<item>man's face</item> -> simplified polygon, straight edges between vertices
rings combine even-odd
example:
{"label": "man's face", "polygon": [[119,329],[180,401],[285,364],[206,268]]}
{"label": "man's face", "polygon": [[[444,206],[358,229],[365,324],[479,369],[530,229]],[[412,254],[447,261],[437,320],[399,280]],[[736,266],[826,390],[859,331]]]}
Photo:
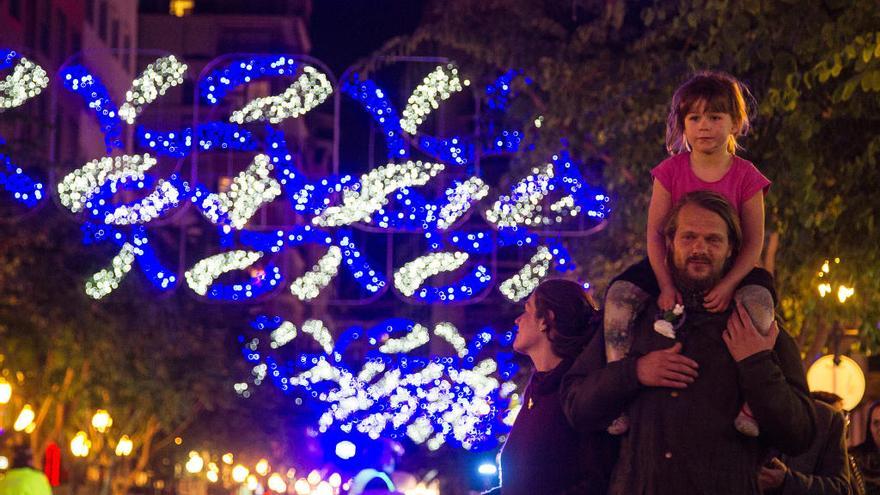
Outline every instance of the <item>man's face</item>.
{"label": "man's face", "polygon": [[728,236],[727,226],[721,216],[694,204],[687,204],[678,211],[678,223],[675,235],[671,243],[670,251],[673,263],[672,270],[677,283],[687,289],[698,291],[706,291],[714,287],[723,275],[726,262],[731,255],[732,249]]}

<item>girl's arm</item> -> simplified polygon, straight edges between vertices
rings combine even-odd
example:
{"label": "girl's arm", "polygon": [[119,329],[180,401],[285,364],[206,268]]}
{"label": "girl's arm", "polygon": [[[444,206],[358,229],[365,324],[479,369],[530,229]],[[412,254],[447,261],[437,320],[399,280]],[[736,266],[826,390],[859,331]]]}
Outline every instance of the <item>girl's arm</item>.
{"label": "girl's arm", "polygon": [[647,233],[647,248],[649,261],[657,279],[661,292],[661,296],[657,303],[661,309],[667,310],[672,308],[679,298],[677,294],[669,268],[666,262],[667,256],[667,249],[664,231],[665,223],[672,206],[672,198],[670,193],[656,178],[653,184],[652,195],[648,212]]}
{"label": "girl's arm", "polygon": [[715,312],[725,310],[728,306],[737,286],[748,273],[757,265],[763,248],[764,230],[764,196],[762,191],[758,191],[755,195],[744,203],[741,214],[743,238],[743,243],[739,253],[731,269],[711,291],[704,299],[704,306],[707,310]]}

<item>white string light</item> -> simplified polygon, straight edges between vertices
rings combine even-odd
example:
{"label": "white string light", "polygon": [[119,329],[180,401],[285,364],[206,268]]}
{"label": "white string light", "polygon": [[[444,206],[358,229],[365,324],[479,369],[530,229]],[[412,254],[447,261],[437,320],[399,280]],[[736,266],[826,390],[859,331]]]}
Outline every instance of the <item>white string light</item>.
{"label": "white string light", "polygon": [[394,273],[394,286],[404,295],[411,296],[418,290],[427,279],[442,272],[451,272],[461,267],[467,260],[469,256],[467,252],[440,252],[422,256],[406,264]]}
{"label": "white string light", "polygon": [[106,215],[103,221],[108,224],[119,225],[126,225],[146,223],[158,217],[169,208],[178,205],[180,200],[180,192],[171,182],[160,179],[157,183],[156,188],[152,193],[133,205],[122,205]]}
{"label": "white string light", "polygon": [[396,190],[407,187],[424,185],[444,169],[444,164],[416,161],[410,161],[398,164],[390,163],[385,166],[376,168],[361,177],[359,184],[350,189],[346,188],[343,192],[343,205],[328,207],[312,220],[314,224],[320,226],[336,226],[347,225],[363,221],[370,221],[370,216],[388,202],[387,196]]}
{"label": "white string light", "polygon": [[379,347],[379,351],[388,354],[405,353],[427,344],[429,340],[429,336],[428,329],[421,325],[416,324],[412,328],[404,337],[388,339],[383,345]]}
{"label": "white string light", "polygon": [[[440,66],[426,76],[421,84],[415,88],[408,100],[407,105],[403,111],[400,123],[401,128],[410,134],[415,134],[419,125],[424,122],[427,115],[434,109],[438,108],[439,102],[448,99],[453,94],[463,89],[462,82],[458,76],[458,69],[450,63],[446,66]],[[464,81],[465,86],[469,85],[469,81]]]}
{"label": "white string light", "polygon": [[311,335],[314,340],[321,346],[325,353],[329,354],[332,352],[334,344],[332,336],[329,329],[325,326],[321,320],[316,320],[312,319],[306,321],[302,326],[302,331],[307,334]]}
{"label": "white string light", "polygon": [[460,334],[453,324],[446,322],[442,322],[435,325],[434,333],[445,340],[452,345],[459,357],[463,357],[467,354],[466,343],[465,339]]}
{"label": "white string light", "polygon": [[229,191],[209,194],[202,202],[202,206],[205,216],[213,223],[219,223],[224,215],[228,215],[232,226],[237,229],[242,229],[259,208],[275,199],[281,192],[281,185],[269,175],[273,168],[268,156],[264,154],[255,155],[252,163],[232,181]]}
{"label": "white string light", "polygon": [[513,227],[521,225],[530,225],[543,223],[541,200],[554,188],[550,183],[554,175],[552,164],[547,164],[542,172],[539,168],[532,169],[533,174],[518,182],[510,196],[502,195],[486,213],[487,220],[499,227]]}
{"label": "white string light", "polygon": [[15,66],[12,74],[8,75],[3,81],[0,81],[0,108],[12,108],[20,106],[27,100],[40,94],[43,89],[48,85],[49,79],[45,70],[40,66],[23,57],[22,57]]}
{"label": "white string light", "polygon": [[118,112],[119,116],[129,124],[133,124],[137,116],[142,112],[144,107],[166,93],[167,90],[183,83],[183,77],[187,70],[187,66],[172,55],[158,59],[147,66],[140,76],[133,81],[131,88],[126,94],[126,102],[120,107]]}
{"label": "white string light", "polygon": [[278,328],[271,332],[270,337],[272,341],[270,344],[270,348],[276,349],[285,345],[297,337],[297,332],[296,328],[292,323],[285,321]]}
{"label": "white string light", "polygon": [[548,248],[541,246],[538,251],[520,271],[500,284],[499,289],[510,301],[517,302],[528,296],[537,286],[546,275],[550,267],[553,257]]}
{"label": "white string light", "polygon": [[117,288],[121,280],[130,270],[134,261],[136,252],[140,248],[135,248],[131,243],[124,243],[119,252],[112,260],[110,267],[101,270],[94,274],[90,279],[86,281],[85,290],[88,295],[94,299],[100,299],[107,295]]}
{"label": "white string light", "polygon": [[445,230],[452,226],[459,218],[467,212],[473,202],[479,201],[487,195],[489,191],[489,187],[479,178],[473,177],[459,184],[453,189],[448,189],[446,192],[448,203],[441,208],[438,215],[437,226],[438,230]]}
{"label": "white string light", "polygon": [[92,196],[98,192],[101,186],[108,182],[135,180],[144,180],[144,173],[157,163],[156,159],[147,154],[141,155],[124,155],[113,157],[105,157],[91,161],[64,177],[57,187],[61,203],[73,213],[78,213],[86,206]]}
{"label": "white string light", "polygon": [[290,289],[294,296],[303,301],[307,301],[313,299],[318,296],[321,290],[329,284],[332,279],[336,276],[342,260],[342,256],[340,248],[336,246],[331,246],[326,253],[317,263],[310,272],[305,274],[292,282]]}
{"label": "white string light", "polygon": [[321,72],[312,67],[303,68],[303,74],[282,94],[273,96],[257,98],[249,102],[242,108],[233,112],[230,118],[230,122],[242,124],[248,122],[267,120],[271,123],[276,124],[290,117],[295,118],[306,113],[327,99],[332,92],[332,87],[326,76]]}
{"label": "white string light", "polygon": [[190,288],[198,294],[204,296],[212,283],[220,276],[225,273],[232,271],[247,268],[261,258],[264,253],[239,250],[235,250],[214,255],[199,261],[189,270],[185,273],[185,277]]}

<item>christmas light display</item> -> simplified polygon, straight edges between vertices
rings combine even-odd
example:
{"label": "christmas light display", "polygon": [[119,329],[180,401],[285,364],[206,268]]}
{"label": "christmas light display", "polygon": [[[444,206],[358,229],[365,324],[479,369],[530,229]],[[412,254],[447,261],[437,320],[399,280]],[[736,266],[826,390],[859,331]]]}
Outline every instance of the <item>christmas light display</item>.
{"label": "christmas light display", "polygon": [[435,253],[423,256],[406,264],[397,271],[394,275],[394,279],[395,287],[402,293],[407,296],[413,295],[419,288],[426,279],[439,273],[449,271],[455,270],[464,264],[468,258],[468,254],[461,252],[456,252],[452,253]]}
{"label": "christmas light display", "polygon": [[190,288],[199,295],[205,295],[208,289],[219,276],[230,271],[238,270],[246,268],[263,257],[262,253],[237,250],[216,255],[203,259],[186,272],[185,277]]}
{"label": "christmas light display", "polygon": [[336,275],[342,260],[342,256],[340,248],[336,246],[331,246],[326,254],[320,259],[315,267],[308,273],[293,282],[290,288],[291,292],[300,300],[307,301],[317,297],[321,289],[327,286]]}
{"label": "christmas light display", "polygon": [[13,73],[9,75],[0,82],[0,109],[6,109],[21,106],[25,101],[38,95],[47,87],[49,80],[46,72],[42,67],[27,59],[10,50],[1,50],[0,55],[1,62],[0,68],[7,68],[12,64],[12,60],[19,58],[13,69]]}
{"label": "christmas light display", "polygon": [[129,124],[133,124],[137,116],[142,112],[144,107],[164,94],[168,89],[183,83],[183,77],[187,70],[187,65],[177,60],[175,56],[171,55],[159,59],[148,65],[141,75],[133,81],[131,89],[126,93],[126,101],[119,109],[119,116]]}
{"label": "christmas light display", "polygon": [[129,272],[134,261],[136,248],[129,243],[125,243],[118,254],[113,258],[110,268],[104,269],[93,275],[86,283],[86,293],[91,297],[95,299],[99,299],[105,296],[117,288],[124,275]]}
{"label": "christmas light display", "polygon": [[[517,368],[509,351],[513,335],[512,330],[499,334],[488,328],[481,330],[467,346],[455,327],[448,323],[437,324],[433,333],[451,345],[452,353],[424,358],[412,357],[412,351],[432,344],[426,327],[409,320],[391,319],[379,323],[368,329],[353,327],[344,331],[334,347],[328,337],[321,336],[323,354],[302,354],[292,361],[273,355],[278,349],[264,343],[273,339],[240,337],[243,353],[255,369],[254,377],[268,377],[286,391],[300,390],[312,395],[326,407],[318,423],[322,432],[332,428],[342,432],[357,432],[372,437],[408,438],[435,450],[447,442],[470,450],[494,444],[496,436],[504,433],[510,427],[494,419],[508,407],[511,396],[517,387],[510,380]],[[294,325],[279,317],[261,316],[251,324],[256,331],[273,333]],[[360,341],[372,347],[359,365],[342,359],[348,347]],[[481,357],[489,348],[490,342],[496,345],[495,359]],[[319,321],[311,320],[303,324],[327,329]],[[402,333],[404,337],[391,337]]]}
{"label": "christmas light display", "polygon": [[[148,154],[143,155],[123,155],[115,157],[105,157],[88,162],[82,167],[64,177],[57,188],[61,203],[73,213],[77,213],[81,211],[89,204],[92,197],[98,193],[102,187],[108,184],[112,189],[119,183],[123,183],[130,180],[135,181],[144,181],[144,173],[158,162]],[[94,213],[98,213],[97,209]]]}
{"label": "christmas light display", "polygon": [[258,98],[246,104],[242,109],[234,111],[230,117],[230,122],[241,124],[247,122],[267,120],[271,123],[276,124],[288,118],[295,118],[306,113],[326,100],[332,92],[332,88],[328,79],[324,74],[311,67],[305,67],[301,76],[283,94],[275,96]]}
{"label": "christmas light display", "polygon": [[400,119],[400,127],[410,134],[415,134],[418,127],[432,110],[438,108],[440,102],[447,99],[454,93],[461,91],[464,85],[469,85],[468,81],[462,82],[458,76],[458,69],[451,64],[439,67],[429,74],[420,85],[416,87],[409,99]]}
{"label": "christmas light display", "polygon": [[535,289],[542,279],[546,276],[553,258],[550,250],[542,246],[538,251],[521,270],[510,278],[501,283],[500,290],[510,301],[517,302],[528,296]]}
{"label": "christmas light display", "polygon": [[206,217],[215,224],[220,223],[225,219],[236,229],[242,229],[259,208],[275,199],[281,192],[280,184],[269,175],[273,168],[267,155],[260,154],[255,156],[250,166],[233,180],[228,192],[217,194],[210,194],[201,202],[202,210]]}

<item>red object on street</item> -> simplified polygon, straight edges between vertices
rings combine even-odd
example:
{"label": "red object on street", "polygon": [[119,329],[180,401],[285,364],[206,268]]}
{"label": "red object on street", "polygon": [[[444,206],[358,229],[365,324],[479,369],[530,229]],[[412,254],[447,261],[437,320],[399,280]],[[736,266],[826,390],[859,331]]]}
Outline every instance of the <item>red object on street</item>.
{"label": "red object on street", "polygon": [[56,443],[52,442],[47,445],[44,455],[43,469],[52,487],[56,487],[60,485],[61,455],[61,451],[59,447]]}

